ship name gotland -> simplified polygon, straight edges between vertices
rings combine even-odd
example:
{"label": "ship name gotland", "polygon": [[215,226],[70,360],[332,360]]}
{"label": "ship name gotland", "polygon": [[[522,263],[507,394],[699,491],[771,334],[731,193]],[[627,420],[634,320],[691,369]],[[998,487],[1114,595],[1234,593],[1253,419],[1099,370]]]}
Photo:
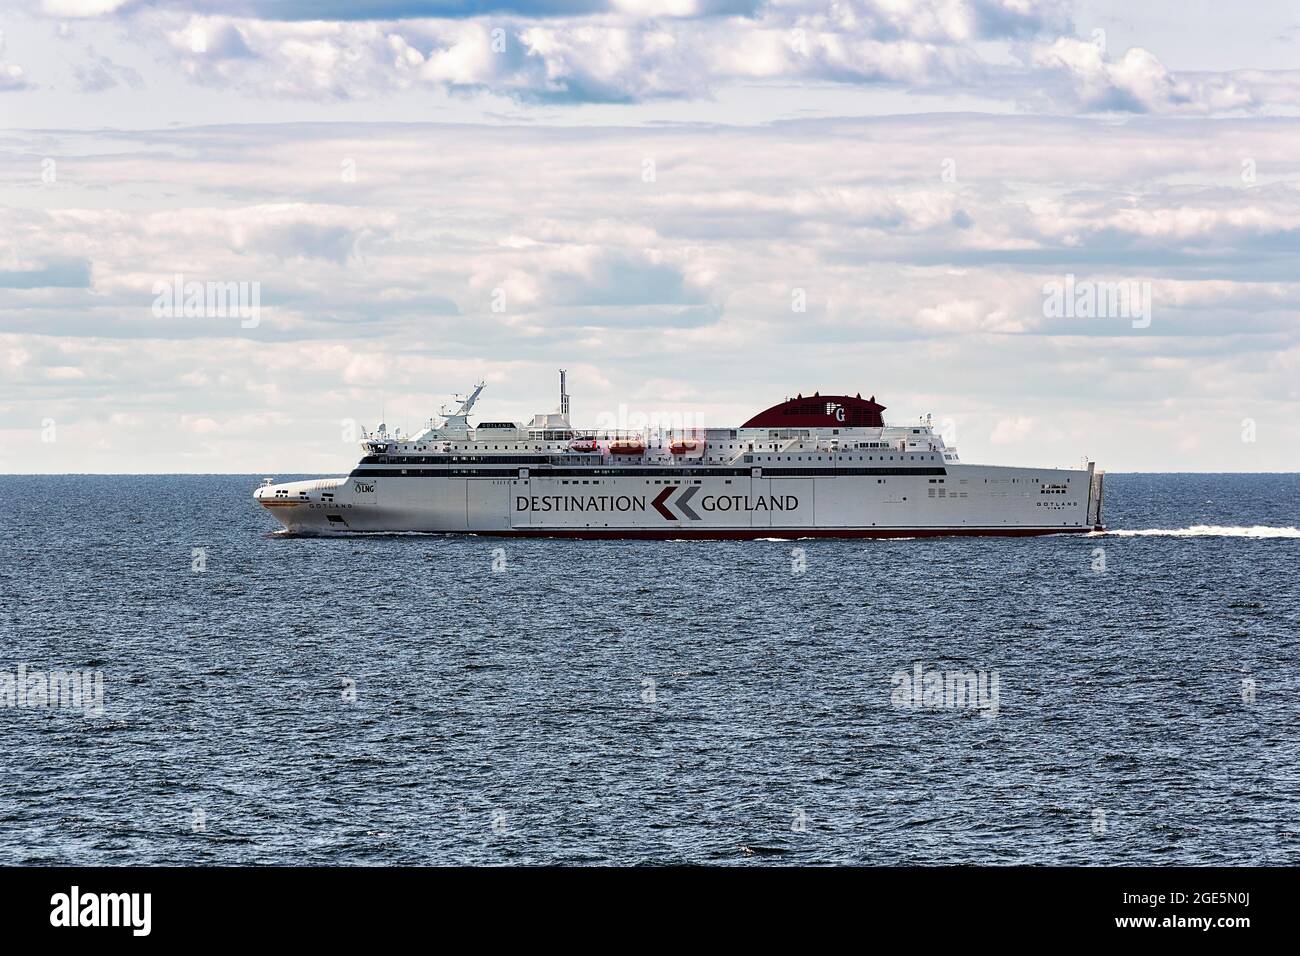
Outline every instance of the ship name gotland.
{"label": "ship name gotland", "polygon": [[[645,511],[648,503],[643,495],[618,495],[581,496],[569,495],[541,496],[519,496],[515,498],[516,511],[551,512],[616,511],[620,512]],[[699,506],[702,511],[796,511],[800,505],[796,495],[762,495],[755,497],[747,495],[705,495],[700,498]]]}
{"label": "ship name gotland", "polygon": [[798,498],[792,495],[778,496],[774,495],[760,496],[752,499],[747,495],[729,495],[721,496],[705,495],[700,500],[700,509],[706,511],[755,511],[764,510],[781,511],[798,509]]}

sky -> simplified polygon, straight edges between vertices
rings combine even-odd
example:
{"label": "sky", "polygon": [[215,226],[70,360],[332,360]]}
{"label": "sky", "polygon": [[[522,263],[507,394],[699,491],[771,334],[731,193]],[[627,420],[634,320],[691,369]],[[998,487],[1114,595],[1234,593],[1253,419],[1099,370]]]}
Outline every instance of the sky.
{"label": "sky", "polygon": [[[557,368],[567,368],[575,425],[661,419],[730,426],[795,393],[875,395],[898,425],[929,415],[969,462],[1076,467],[1085,456],[1109,471],[1300,471],[1300,269],[1300,11],[1288,4],[983,0],[231,0],[39,0],[0,9],[0,472],[339,474],[357,460],[356,429],[381,422],[415,431],[455,394],[487,381],[476,412],[484,420],[523,420],[557,405]],[[205,300],[214,288],[246,294],[249,311],[231,314]]]}

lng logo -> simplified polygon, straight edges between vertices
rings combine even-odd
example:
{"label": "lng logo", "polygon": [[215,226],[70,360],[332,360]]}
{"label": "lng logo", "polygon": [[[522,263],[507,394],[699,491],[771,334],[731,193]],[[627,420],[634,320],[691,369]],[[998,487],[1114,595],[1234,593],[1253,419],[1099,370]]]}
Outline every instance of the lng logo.
{"label": "lng logo", "polygon": [[148,936],[151,931],[151,893],[81,893],[78,886],[72,885],[70,893],[59,893],[51,897],[52,910],[49,923],[55,927],[131,927],[134,936]]}
{"label": "lng logo", "polygon": [[374,493],[374,482],[354,482],[354,489],[355,493]]}

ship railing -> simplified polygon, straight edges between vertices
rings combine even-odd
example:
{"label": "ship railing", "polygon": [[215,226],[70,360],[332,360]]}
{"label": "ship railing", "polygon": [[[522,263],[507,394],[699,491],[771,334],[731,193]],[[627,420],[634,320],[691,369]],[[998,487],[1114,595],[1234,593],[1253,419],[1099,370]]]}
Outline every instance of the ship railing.
{"label": "ship railing", "polygon": [[644,431],[629,429],[597,429],[587,430],[575,429],[574,438],[578,440],[593,440],[602,441],[625,440],[637,440],[648,441],[648,436]]}
{"label": "ship railing", "polygon": [[311,481],[305,485],[305,490],[310,491],[320,491],[335,488],[345,483],[348,479],[343,476],[338,478],[329,478],[319,479]]}

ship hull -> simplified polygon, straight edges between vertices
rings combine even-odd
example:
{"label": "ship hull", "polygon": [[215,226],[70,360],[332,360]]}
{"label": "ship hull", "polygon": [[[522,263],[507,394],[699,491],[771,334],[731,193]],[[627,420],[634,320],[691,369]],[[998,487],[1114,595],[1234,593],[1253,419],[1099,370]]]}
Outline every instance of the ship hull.
{"label": "ship hull", "polygon": [[757,468],[716,474],[703,469],[592,468],[539,474],[537,469],[475,469],[475,476],[456,475],[453,469],[359,470],[347,478],[292,483],[258,489],[256,497],[289,532],[301,534],[393,533],[402,532],[476,534],[489,536],[708,540],[778,538],[890,538],[956,536],[1029,536],[1099,531],[1101,478],[1089,470],[1032,469],[971,465],[910,470],[876,469],[881,474],[767,477]]}
{"label": "ship hull", "polygon": [[[574,539],[579,540],[659,540],[682,541],[705,540],[796,540],[818,538],[862,538],[907,540],[938,537],[1024,537],[1101,532],[1105,528],[1098,526],[1094,528],[911,528],[883,529],[878,528],[794,529],[739,530],[725,529],[704,530],[606,529],[562,529],[558,528],[516,529],[505,531],[430,531],[408,532],[358,531],[353,533],[378,535],[403,533],[422,534],[467,534],[475,536],[509,538],[514,537]],[[334,531],[303,530],[289,533],[310,536],[339,533]]]}

